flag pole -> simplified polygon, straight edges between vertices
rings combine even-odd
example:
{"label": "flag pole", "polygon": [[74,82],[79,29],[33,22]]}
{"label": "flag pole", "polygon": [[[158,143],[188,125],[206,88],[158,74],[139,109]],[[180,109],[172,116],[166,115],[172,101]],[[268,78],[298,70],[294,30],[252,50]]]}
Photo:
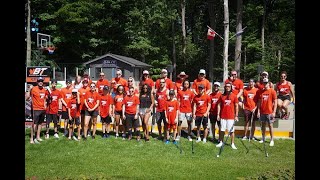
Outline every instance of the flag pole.
{"label": "flag pole", "polygon": [[235,33],[232,37],[229,38],[229,40],[236,36],[237,34],[238,33],[242,31],[243,33],[243,30],[247,28],[247,26],[245,27],[239,31]]}
{"label": "flag pole", "polygon": [[219,34],[210,27],[207,25],[207,27],[211,30],[215,32],[215,34],[216,34],[223,40],[224,40]]}

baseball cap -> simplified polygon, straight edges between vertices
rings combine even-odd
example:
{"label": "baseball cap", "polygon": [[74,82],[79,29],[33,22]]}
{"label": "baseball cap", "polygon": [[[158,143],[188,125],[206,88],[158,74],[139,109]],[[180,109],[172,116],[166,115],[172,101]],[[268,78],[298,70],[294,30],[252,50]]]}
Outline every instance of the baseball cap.
{"label": "baseball cap", "polygon": [[51,83],[57,83],[57,80],[55,79],[51,79]]}
{"label": "baseball cap", "polygon": [[169,95],[174,95],[175,93],[175,91],[174,90],[170,90],[169,93]]}
{"label": "baseball cap", "polygon": [[264,71],[260,73],[262,74],[261,75],[265,74],[266,75],[268,76],[268,72]]}
{"label": "baseball cap", "polygon": [[166,69],[162,69],[161,72],[162,73],[167,73],[167,70]]}
{"label": "baseball cap", "polygon": [[206,71],[204,69],[200,69],[199,74],[206,74]]}
{"label": "baseball cap", "polygon": [[249,82],[255,82],[255,80],[254,79],[250,79]]}
{"label": "baseball cap", "polygon": [[66,81],[68,84],[68,82],[72,83],[72,80],[71,79],[67,79]]}
{"label": "baseball cap", "polygon": [[146,69],[145,71],[144,69],[143,74],[149,74],[149,73]]}
{"label": "baseball cap", "polygon": [[105,85],[103,88],[103,90],[109,90],[109,86]]}
{"label": "baseball cap", "polygon": [[220,87],[220,83],[218,82],[214,82],[213,86],[214,85],[216,85]]}
{"label": "baseball cap", "polygon": [[43,82],[44,80],[44,78],[42,77],[38,77],[37,82]]}
{"label": "baseball cap", "polygon": [[72,89],[72,93],[77,93],[78,91],[78,89],[74,89],[76,88]]}
{"label": "baseball cap", "polygon": [[199,88],[204,88],[204,85],[203,84],[199,84],[198,87]]}
{"label": "baseball cap", "polygon": [[263,78],[263,83],[268,83],[268,81],[269,83],[268,78]]}

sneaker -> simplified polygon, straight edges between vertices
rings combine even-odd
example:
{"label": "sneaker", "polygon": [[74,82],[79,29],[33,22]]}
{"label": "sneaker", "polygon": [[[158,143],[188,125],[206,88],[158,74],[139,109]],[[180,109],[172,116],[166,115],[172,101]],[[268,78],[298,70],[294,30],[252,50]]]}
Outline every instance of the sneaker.
{"label": "sneaker", "polygon": [[38,141],[42,142],[44,140],[40,138],[36,140],[38,140]]}
{"label": "sneaker", "polygon": [[116,140],[119,136],[119,134],[116,134],[115,136]]}
{"label": "sneaker", "polygon": [[95,136],[93,134],[92,139],[95,139]]}
{"label": "sneaker", "polygon": [[222,140],[221,142],[220,140],[219,144],[216,145],[216,147],[221,147],[223,144]]}
{"label": "sneaker", "polygon": [[206,143],[207,142],[206,138],[203,138],[203,143]]}
{"label": "sneaker", "polygon": [[274,142],[275,141],[271,140],[269,145],[272,146],[274,146]]}
{"label": "sneaker", "polygon": [[46,134],[45,137],[45,139],[49,139],[49,134]]}
{"label": "sneaker", "polygon": [[36,144],[40,144],[40,142],[36,139],[34,139],[34,143]]}
{"label": "sneaker", "polygon": [[192,140],[191,136],[189,136],[187,137],[189,141],[193,141]]}
{"label": "sneaker", "polygon": [[243,140],[247,140],[248,139],[245,135],[242,139]]}
{"label": "sneaker", "polygon": [[105,133],[102,138],[107,138],[107,135]]}
{"label": "sneaker", "polygon": [[237,149],[237,148],[233,142],[231,145],[232,149]]}
{"label": "sneaker", "polygon": [[179,141],[180,140],[180,136],[178,135],[175,140],[175,141]]}
{"label": "sneaker", "polygon": [[169,144],[170,142],[171,141],[167,140],[166,139],[165,144]]}
{"label": "sneaker", "polygon": [[199,136],[196,141],[197,143],[201,141],[201,138]]}
{"label": "sneaker", "polygon": [[259,143],[263,143],[264,141],[265,140],[260,140]]}
{"label": "sneaker", "polygon": [[106,134],[106,138],[109,138],[111,136],[108,134]]}
{"label": "sneaker", "polygon": [[88,138],[89,137],[91,136],[91,132],[89,130],[87,133]]}
{"label": "sneaker", "polygon": [[255,138],[256,137],[251,137],[250,140],[257,141]]}
{"label": "sneaker", "polygon": [[174,139],[173,144],[177,144],[177,141],[175,140]]}
{"label": "sneaker", "polygon": [[68,140],[71,140],[71,137],[68,137]]}
{"label": "sneaker", "polygon": [[34,144],[36,143],[32,140],[30,140],[30,144]]}
{"label": "sneaker", "polygon": [[79,141],[78,140],[74,135],[73,138],[75,141]]}
{"label": "sneaker", "polygon": [[59,139],[59,136],[56,132],[54,135],[55,138]]}
{"label": "sneaker", "polygon": [[284,119],[287,120],[289,119],[290,113],[289,111],[288,114],[285,114]]}

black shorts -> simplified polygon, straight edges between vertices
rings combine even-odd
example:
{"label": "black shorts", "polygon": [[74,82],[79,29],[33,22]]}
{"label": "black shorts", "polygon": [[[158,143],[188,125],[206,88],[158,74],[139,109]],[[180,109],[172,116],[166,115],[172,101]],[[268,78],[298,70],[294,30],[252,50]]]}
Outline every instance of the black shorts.
{"label": "black shorts", "polygon": [[55,125],[58,121],[58,114],[46,114],[46,124],[49,125],[52,121]]}
{"label": "black shorts", "polygon": [[84,116],[85,114],[85,110],[82,110],[81,109],[80,114]]}
{"label": "black shorts", "polygon": [[115,113],[114,111],[115,115],[120,115],[121,119],[122,117],[122,111],[115,111]]}
{"label": "black shorts", "polygon": [[78,127],[80,124],[80,118],[79,117],[75,117],[77,118],[69,119],[68,123],[71,125],[76,124]]}
{"label": "black shorts", "polygon": [[220,121],[217,121],[217,115],[211,114],[210,112],[209,116],[210,122],[212,125],[215,125],[216,122],[219,127],[222,125],[220,125]]}
{"label": "black shorts", "polygon": [[97,110],[91,111],[85,110],[85,116],[97,117],[98,115],[98,111]]}
{"label": "black shorts", "polygon": [[134,119],[135,114],[129,114],[125,113],[126,119],[126,125],[127,129],[133,128],[132,127],[133,124],[134,128],[138,128],[140,125],[139,126],[139,121],[138,119]]}
{"label": "black shorts", "polygon": [[[258,119],[257,116],[257,108],[253,114],[251,111],[244,109],[244,116],[245,122],[251,121],[251,119],[252,117],[254,122],[255,121]],[[254,114],[254,117],[251,116]]]}
{"label": "black shorts", "polygon": [[105,117],[101,117],[100,115],[101,119],[101,122],[104,123],[111,123],[112,121],[111,117],[109,115]]}
{"label": "black shorts", "polygon": [[61,119],[69,119],[69,116],[68,111],[62,111],[61,114]]}
{"label": "black shorts", "polygon": [[208,117],[200,116],[196,116],[195,121],[195,125],[197,126],[201,126],[201,120],[202,122],[202,126],[207,126],[208,124]]}
{"label": "black shorts", "polygon": [[291,99],[290,95],[278,95],[278,97],[277,98],[282,100],[283,101],[287,100],[291,101]]}
{"label": "black shorts", "polygon": [[33,113],[33,120],[34,124],[39,124],[43,123],[46,115],[46,111],[44,110],[34,110]]}
{"label": "black shorts", "polygon": [[164,111],[162,112],[156,112],[157,123],[160,124],[162,123],[160,122],[163,122],[165,126],[167,124],[165,116],[165,112]]}

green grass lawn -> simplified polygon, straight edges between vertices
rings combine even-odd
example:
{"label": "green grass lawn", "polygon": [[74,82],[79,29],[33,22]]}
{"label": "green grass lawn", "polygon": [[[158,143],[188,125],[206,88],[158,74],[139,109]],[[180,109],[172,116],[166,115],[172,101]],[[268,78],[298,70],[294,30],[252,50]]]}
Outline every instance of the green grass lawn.
{"label": "green grass lawn", "polygon": [[[98,134],[95,140],[89,137],[87,141],[80,140],[79,142],[60,136],[60,139],[54,139],[52,135],[49,140],[45,140],[39,144],[29,144],[29,129],[27,129],[25,139],[25,175],[26,179],[220,179],[253,179],[266,173],[282,170],[295,171],[295,141],[288,139],[275,139],[275,146],[271,147],[266,142],[266,147],[269,157],[265,157],[264,146],[257,141],[249,142],[236,138],[235,143],[238,149],[236,150],[231,149],[230,145],[225,146],[219,158],[216,157],[220,149],[214,146],[218,143],[207,142],[206,144],[194,142],[194,154],[192,154],[192,143],[183,138],[179,145],[170,144],[151,138],[150,142],[146,142],[142,141],[138,142],[134,139],[130,140],[115,139],[114,136],[103,140]],[[181,155],[179,146],[181,146],[182,151]],[[230,144],[230,138],[227,143]],[[282,179],[280,178],[271,178],[274,179]]]}

